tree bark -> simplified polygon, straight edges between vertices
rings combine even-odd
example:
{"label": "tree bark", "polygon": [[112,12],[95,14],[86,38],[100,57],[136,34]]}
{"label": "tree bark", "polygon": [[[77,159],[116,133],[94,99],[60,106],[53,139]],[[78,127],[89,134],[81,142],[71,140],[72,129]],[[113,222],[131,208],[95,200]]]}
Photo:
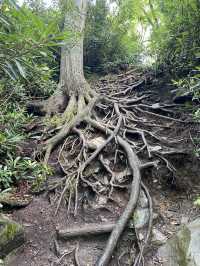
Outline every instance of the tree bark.
{"label": "tree bark", "polygon": [[73,40],[71,44],[67,44],[62,47],[61,52],[60,76],[59,86],[64,92],[67,96],[71,96],[74,94],[78,95],[85,92],[85,90],[89,89],[89,85],[85,79],[83,69],[83,43],[85,23],[87,7],[88,0],[74,0],[72,9],[67,11],[65,17],[64,30],[69,31],[69,30],[75,34],[75,40]]}
{"label": "tree bark", "polygon": [[68,104],[73,105],[74,109],[78,108],[79,112],[84,108],[85,104],[89,102],[94,95],[91,89],[84,76],[83,65],[83,44],[85,24],[87,9],[88,0],[67,0],[67,8],[65,16],[64,26],[64,30],[72,32],[75,36],[70,43],[67,39],[65,45],[61,49],[60,77],[58,87],[57,89],[51,97],[43,102],[39,102],[29,103],[27,107],[29,111],[33,113],[42,115],[46,114],[49,116],[59,113],[62,113],[65,109],[65,113],[70,111],[76,113],[76,111],[67,109]]}

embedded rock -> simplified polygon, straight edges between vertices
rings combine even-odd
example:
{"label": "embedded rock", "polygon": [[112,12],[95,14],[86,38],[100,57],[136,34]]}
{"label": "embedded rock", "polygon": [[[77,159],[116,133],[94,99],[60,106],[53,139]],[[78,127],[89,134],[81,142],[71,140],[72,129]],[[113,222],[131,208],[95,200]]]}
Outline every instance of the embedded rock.
{"label": "embedded rock", "polygon": [[0,214],[0,258],[2,258],[9,254],[11,251],[20,246],[25,242],[25,239],[23,227],[19,224],[13,221],[12,221],[6,217],[4,215]]}
{"label": "embedded rock", "polygon": [[167,241],[165,245],[158,249],[158,255],[159,259],[163,262],[163,266],[199,266],[200,264],[200,218],[187,225],[184,225],[180,231],[172,238]]}

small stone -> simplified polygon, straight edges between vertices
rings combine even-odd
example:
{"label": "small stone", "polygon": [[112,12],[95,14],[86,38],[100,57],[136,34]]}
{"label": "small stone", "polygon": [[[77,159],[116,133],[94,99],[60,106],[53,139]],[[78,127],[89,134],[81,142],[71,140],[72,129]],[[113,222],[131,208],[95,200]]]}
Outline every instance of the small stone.
{"label": "small stone", "polygon": [[167,240],[167,238],[163,233],[156,229],[153,229],[152,232],[152,237],[151,242],[152,244],[157,246],[165,244]]}
{"label": "small stone", "polygon": [[90,140],[89,139],[87,143],[90,148],[95,150],[96,149],[100,147],[105,141],[106,140],[102,137],[101,136],[94,138]]}
{"label": "small stone", "polygon": [[138,207],[145,208],[149,207],[148,206],[148,200],[143,190],[141,190],[140,193],[138,201]]}
{"label": "small stone", "polygon": [[136,229],[138,229],[142,228],[148,224],[149,218],[149,212],[148,208],[140,209],[138,207],[135,211],[134,216],[134,225]]}

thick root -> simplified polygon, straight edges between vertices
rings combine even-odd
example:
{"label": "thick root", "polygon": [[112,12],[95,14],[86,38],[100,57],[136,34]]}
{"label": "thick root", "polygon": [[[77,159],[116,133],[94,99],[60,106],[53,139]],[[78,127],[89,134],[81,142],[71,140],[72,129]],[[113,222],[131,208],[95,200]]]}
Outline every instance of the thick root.
{"label": "thick root", "polygon": [[[119,238],[124,230],[124,229],[134,210],[136,208],[140,190],[141,175],[140,171],[141,169],[141,165],[139,160],[136,154],[128,143],[128,142],[123,139],[122,137],[118,136],[117,135],[117,140],[119,144],[124,150],[126,152],[130,167],[132,172],[133,178],[133,180],[131,188],[131,192],[130,196],[129,201],[123,213],[119,219],[112,232],[106,246],[104,253],[96,265],[99,266],[105,266],[109,265],[110,260]],[[112,131],[111,131],[92,119],[88,119],[87,121],[93,126],[98,129],[106,133],[108,133],[107,132],[111,134]]]}
{"label": "thick root", "polygon": [[[102,82],[100,94],[104,88],[104,95],[101,96],[102,101],[95,106],[98,97],[90,89],[86,92],[78,91],[68,97],[64,112],[60,115],[61,121],[58,128],[53,130],[58,133],[45,142],[45,162],[47,163],[52,150],[59,144],[65,141],[59,152],[58,161],[65,175],[60,186],[62,187],[62,192],[59,198],[56,214],[60,206],[63,198],[67,201],[68,209],[68,214],[73,207],[75,215],[77,213],[79,203],[81,198],[78,194],[79,190],[79,185],[84,184],[98,194],[104,193],[108,198],[112,197],[113,189],[122,188],[127,188],[128,185],[124,182],[125,178],[133,176],[129,201],[124,211],[113,229],[103,255],[97,263],[96,266],[104,266],[109,265],[114,250],[123,231],[134,211],[137,205],[140,188],[143,189],[149,202],[149,224],[147,233],[143,243],[137,239],[139,248],[134,265],[139,265],[143,258],[143,253],[149,239],[152,226],[152,201],[147,188],[141,181],[141,170],[145,168],[152,167],[158,168],[163,165],[167,168],[169,173],[175,175],[176,169],[165,155],[183,152],[180,148],[184,139],[171,138],[171,128],[176,124],[183,126],[186,122],[175,115],[168,108],[175,106],[150,103],[150,98],[149,93],[145,92],[144,95],[134,93],[132,89],[136,85],[124,85],[126,89],[125,94],[121,86],[119,90],[113,91],[113,84],[110,85],[110,92],[107,84]],[[101,170],[102,164],[107,175],[104,183]],[[169,136],[162,137],[162,133],[165,129]],[[101,169],[93,174],[92,167]],[[94,112],[90,113],[94,107],[96,107]],[[163,114],[163,107],[167,109]],[[107,140],[102,135],[108,136]],[[76,134],[68,136],[72,132]],[[116,178],[120,176],[120,182]],[[177,150],[173,149],[176,144]],[[142,158],[142,163],[138,159]],[[116,167],[121,166],[120,170]]]}
{"label": "thick root", "polygon": [[65,120],[64,124],[60,130],[56,135],[49,139],[45,142],[46,148],[43,150],[46,150],[45,159],[44,157],[44,162],[47,163],[52,150],[65,138],[74,127],[84,120],[84,118],[88,116],[89,112],[90,113],[94,106],[96,101],[97,101],[97,97],[93,97],[88,104],[87,106],[85,103],[85,97],[82,95],[79,96],[78,101],[76,101],[76,98],[73,94],[70,98],[69,103],[63,115],[63,117]]}

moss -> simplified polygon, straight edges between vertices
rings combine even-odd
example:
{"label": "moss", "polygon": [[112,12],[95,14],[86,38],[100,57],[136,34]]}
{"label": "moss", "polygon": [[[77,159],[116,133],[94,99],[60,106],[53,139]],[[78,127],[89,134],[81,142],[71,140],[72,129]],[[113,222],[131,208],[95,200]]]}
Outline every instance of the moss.
{"label": "moss", "polygon": [[10,220],[6,217],[2,215],[0,215],[0,258],[3,258],[13,250],[23,244],[25,240],[23,227],[19,224]]}
{"label": "moss", "polygon": [[[6,223],[2,226],[4,227],[1,233],[0,234],[0,245],[8,242],[9,241],[13,240],[15,238],[16,234],[18,234],[22,229],[22,227],[16,223],[11,223],[7,221],[7,223],[5,222]],[[2,222],[1,220],[0,223]]]}
{"label": "moss", "polygon": [[62,125],[64,121],[63,120],[62,116],[60,115],[55,115],[51,117],[47,117],[45,120],[45,123],[47,127],[52,127],[57,126],[55,127]]}

